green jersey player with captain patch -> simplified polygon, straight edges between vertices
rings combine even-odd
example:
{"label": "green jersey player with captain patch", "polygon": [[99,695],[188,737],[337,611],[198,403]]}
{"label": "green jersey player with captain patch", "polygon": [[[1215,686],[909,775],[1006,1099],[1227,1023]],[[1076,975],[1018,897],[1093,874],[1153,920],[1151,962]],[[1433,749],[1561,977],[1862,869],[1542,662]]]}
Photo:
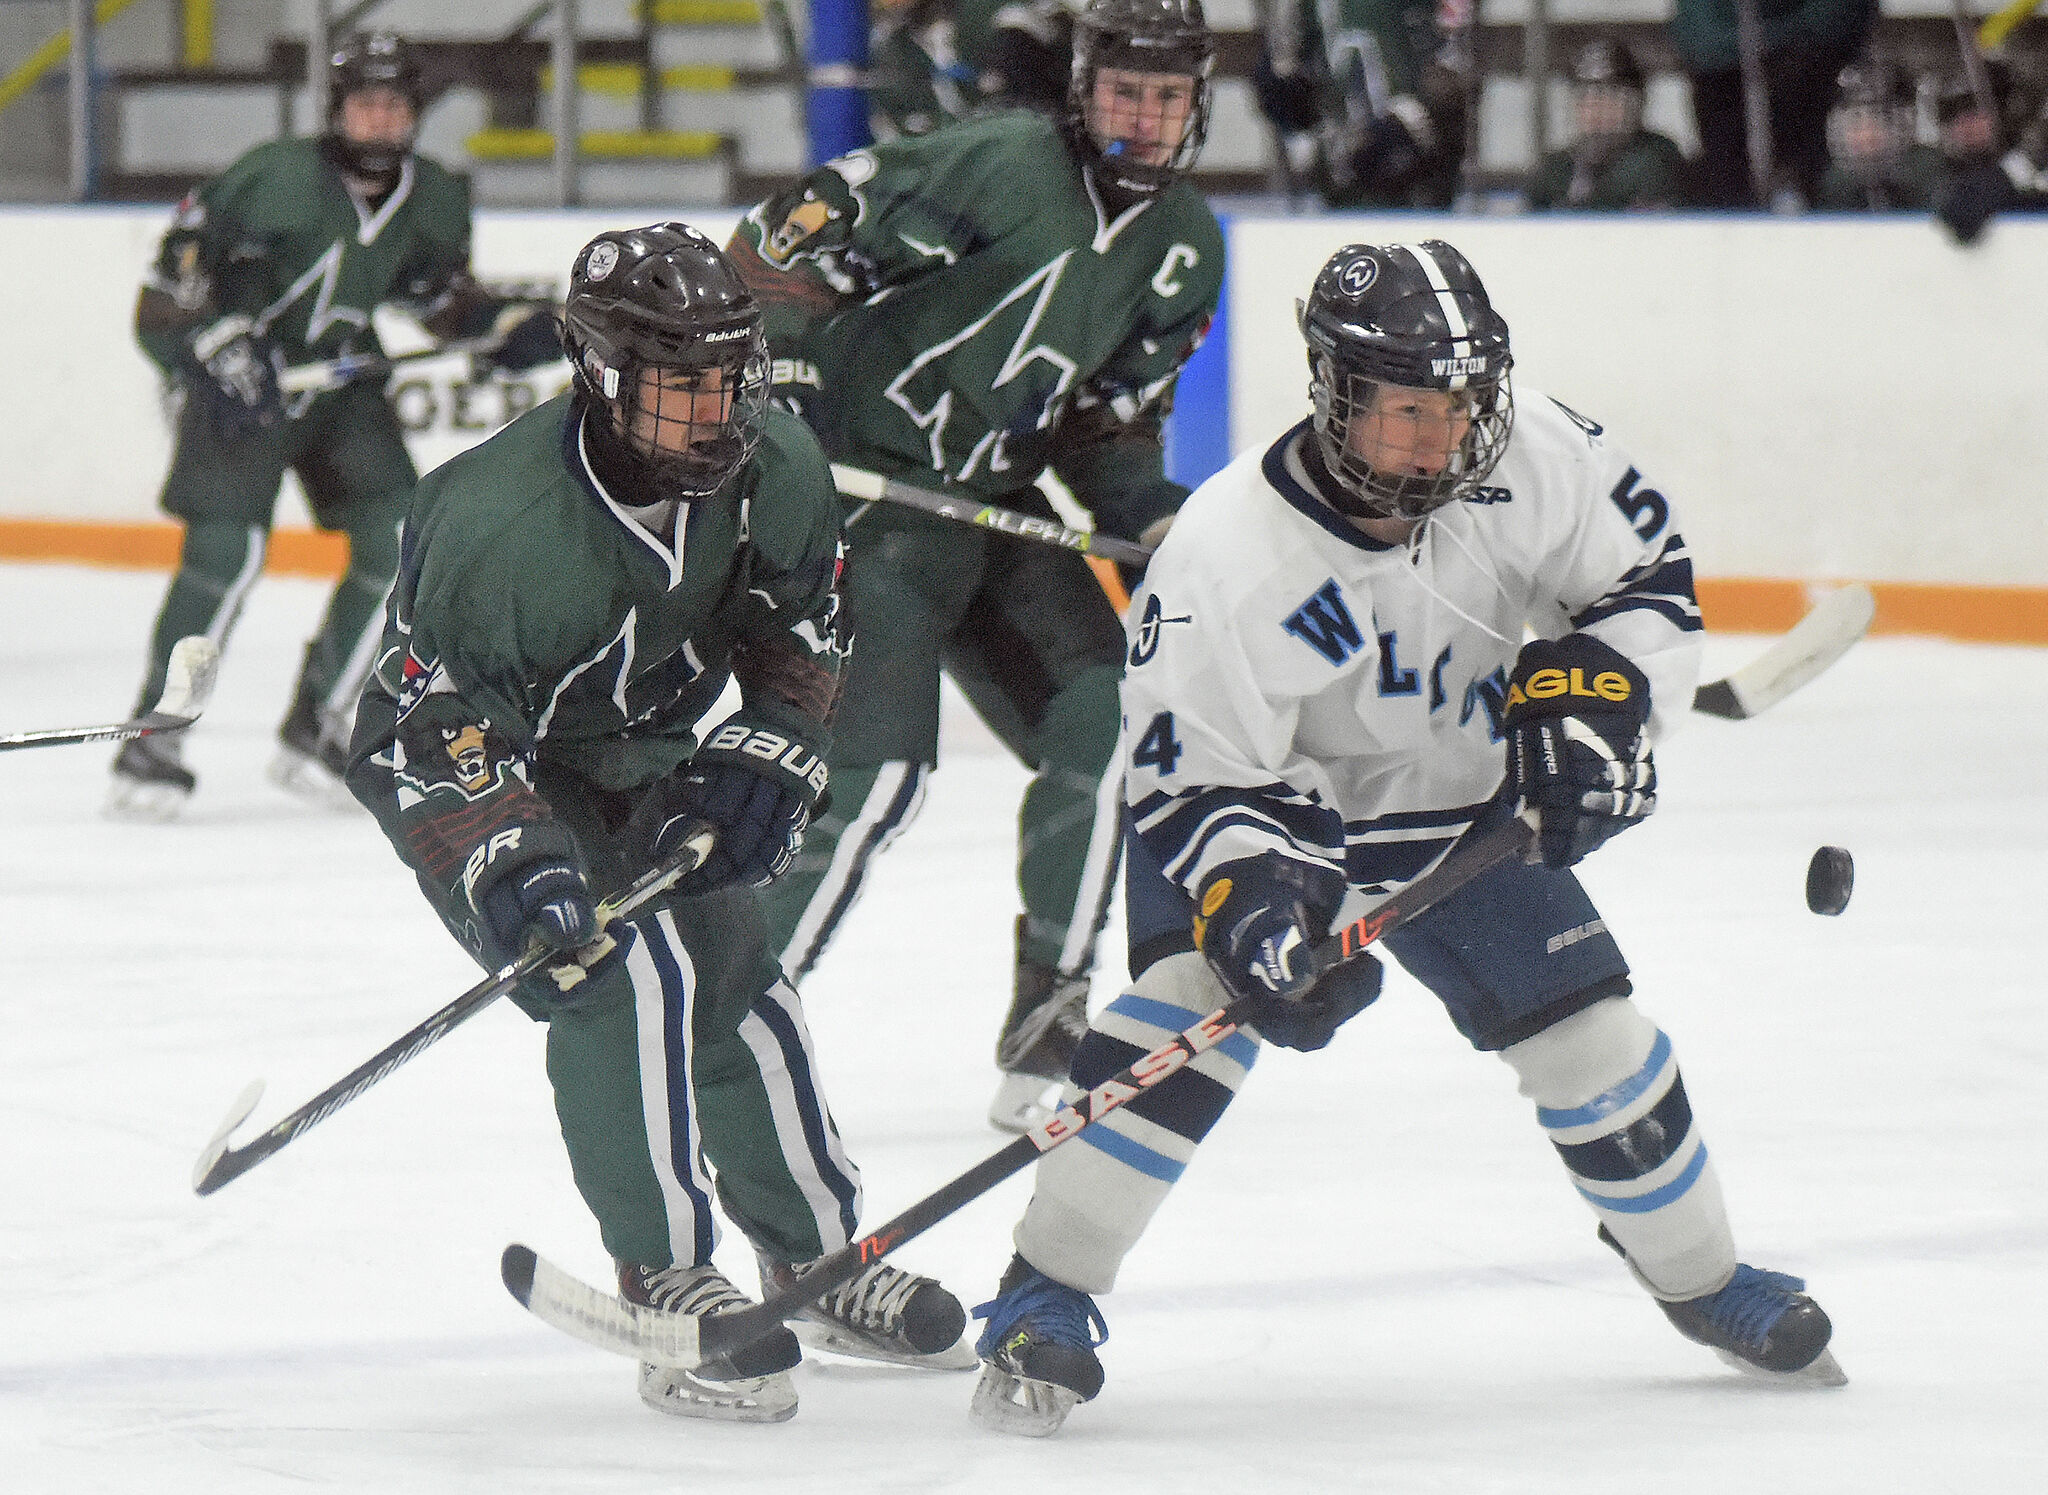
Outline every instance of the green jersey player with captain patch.
{"label": "green jersey player with captain patch", "polygon": [[[1198,0],[1094,0],[1080,18],[1067,120],[1014,111],[851,153],[749,213],[731,246],[736,263],[766,307],[778,397],[807,418],[833,461],[1051,517],[1036,480],[1050,469],[1111,535],[1156,542],[1186,493],[1164,474],[1160,421],[1178,373],[1215,313],[1224,251],[1216,219],[1186,178],[1205,134],[1214,46]],[[996,1056],[1006,1077],[990,1119],[1021,1129],[1048,1083],[1063,1078],[1084,1017],[1094,946],[1118,860],[1119,818],[1113,773],[1122,636],[1113,608],[1078,555],[891,507],[850,509],[848,612],[856,636],[831,755],[835,798],[793,871],[768,897],[772,929],[794,980],[810,970],[859,892],[869,859],[909,823],[935,761],[942,668],[1034,775],[1022,806],[1015,990]]]}
{"label": "green jersey player with captain patch", "polygon": [[[411,151],[423,94],[419,69],[405,42],[387,32],[349,40],[331,60],[332,121],[319,139],[285,138],[258,146],[183,200],[137,304],[136,323],[143,349],[182,393],[173,459],[159,502],[186,526],[179,566],[157,618],[140,702],[156,699],[173,642],[192,633],[224,642],[260,569],[284,472],[297,472],[317,525],[348,535],[349,565],[309,646],[273,773],[286,787],[335,796],[352,707],[396,563],[398,527],[416,475],[378,373],[323,391],[284,392],[279,376],[286,367],[345,354],[380,352],[371,313],[386,302],[410,309],[436,338],[490,336],[500,368],[528,368],[559,356],[549,308],[488,295],[469,274],[471,201],[466,180]],[[110,813],[146,819],[174,816],[195,787],[176,733],[129,741],[115,759]]]}
{"label": "green jersey player with captain patch", "polygon": [[[348,784],[379,822],[447,928],[486,966],[498,968],[539,942],[554,961],[515,1000],[548,1025],[547,1069],[575,1180],[617,1265],[621,1296],[645,1309],[703,1316],[747,1301],[714,1266],[713,1194],[760,1254],[764,1282],[775,1287],[856,1234],[861,1184],[825,1104],[802,1008],[767,945],[754,889],[784,870],[828,781],[822,760],[839,669],[839,516],[822,452],[798,419],[767,408],[767,359],[757,306],[715,244],[679,223],[601,235],[577,256],[563,319],[575,386],[422,480],[406,522],[404,556],[380,650],[357,713]],[[939,1284],[880,1262],[800,1315],[798,1333],[841,1354],[942,1368],[968,1368],[962,1308]],[[643,1366],[640,1395],[663,1413],[744,1421],[780,1421],[796,1411],[797,1340],[783,1328],[696,1373]],[[707,825],[716,844],[675,890],[606,928],[593,904],[680,852]],[[700,721],[732,681],[741,705],[700,737]]]}

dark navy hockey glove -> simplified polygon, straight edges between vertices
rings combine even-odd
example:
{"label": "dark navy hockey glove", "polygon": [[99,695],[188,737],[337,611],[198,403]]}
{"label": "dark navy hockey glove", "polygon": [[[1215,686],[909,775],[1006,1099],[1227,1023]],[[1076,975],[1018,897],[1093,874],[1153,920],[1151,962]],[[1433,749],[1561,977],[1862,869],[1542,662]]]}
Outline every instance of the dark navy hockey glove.
{"label": "dark navy hockey glove", "polygon": [[548,995],[562,1006],[581,999],[624,958],[634,938],[631,926],[621,923],[602,928],[584,873],[565,859],[550,853],[520,861],[516,842],[492,857],[486,847],[473,854],[463,880],[467,895],[494,948],[490,953],[502,964],[516,958],[537,944],[562,955],[543,967],[556,989]]}
{"label": "dark navy hockey glove", "polygon": [[1325,935],[1346,888],[1342,878],[1330,868],[1270,852],[1217,867],[1198,889],[1194,937],[1198,947],[1233,999],[1253,1002],[1253,1022],[1263,1037],[1284,1047],[1311,1052],[1327,1045],[1339,1027],[1378,998],[1384,973],[1375,957],[1364,953],[1316,975],[1312,949]]}
{"label": "dark navy hockey glove", "polygon": [[506,372],[523,372],[564,357],[563,348],[552,305],[547,303],[519,302],[508,306],[497,315],[493,330],[498,340],[487,358],[491,365]]}
{"label": "dark navy hockey glove", "polygon": [[273,342],[244,315],[225,316],[192,334],[189,344],[191,371],[185,382],[190,396],[200,399],[217,434],[225,440],[236,440],[277,425],[284,417],[278,370],[281,359]]}
{"label": "dark navy hockey glove", "polygon": [[792,737],[736,718],[720,726],[692,760],[649,789],[632,812],[621,841],[627,859],[653,865],[679,852],[695,821],[708,822],[718,834],[715,847],[703,864],[676,885],[679,896],[699,896],[734,885],[763,886],[786,871],[800,846],[811,815],[829,780],[821,755]]}
{"label": "dark navy hockey glove", "polygon": [[1650,708],[1648,680],[1631,661],[1591,634],[1574,633],[1557,640],[1536,640],[1523,647],[1510,678],[1506,717],[1508,780],[1519,812],[1534,811],[1539,834],[1537,848],[1545,867],[1569,868],[1613,835],[1645,818],[1656,806],[1656,772],[1645,730]]}

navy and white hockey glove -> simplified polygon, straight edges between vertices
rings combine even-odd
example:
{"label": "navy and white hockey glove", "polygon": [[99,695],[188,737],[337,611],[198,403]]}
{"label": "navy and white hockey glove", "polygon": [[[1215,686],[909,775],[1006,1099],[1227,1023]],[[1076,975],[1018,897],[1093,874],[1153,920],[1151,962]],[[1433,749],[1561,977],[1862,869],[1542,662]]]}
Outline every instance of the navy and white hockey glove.
{"label": "navy and white hockey glove", "polygon": [[489,363],[498,370],[514,373],[523,372],[564,357],[562,343],[552,304],[537,302],[513,302],[498,313],[491,331],[495,342],[488,356]]}
{"label": "navy and white hockey glove", "polygon": [[225,316],[192,334],[188,350],[193,367],[185,383],[191,395],[201,400],[216,433],[224,440],[236,440],[277,425],[283,419],[283,399],[279,384],[280,355],[273,342],[244,315]]}
{"label": "navy and white hockey glove", "polygon": [[1648,680],[1630,660],[1594,636],[1575,632],[1557,640],[1536,640],[1523,647],[1510,678],[1505,720],[1509,786],[1516,797],[1516,812],[1535,811],[1541,862],[1550,869],[1569,868],[1609,838],[1646,817],[1655,809],[1656,772],[1645,730],[1650,708]]}
{"label": "navy and white hockey glove", "polygon": [[1317,974],[1311,952],[1325,935],[1346,888],[1342,878],[1330,868],[1270,852],[1218,866],[1198,889],[1194,936],[1196,945],[1233,999],[1249,1001],[1255,1006],[1254,1024],[1265,1038],[1284,1047],[1310,1052],[1326,1046],[1340,1026],[1378,998],[1384,973],[1377,959],[1367,952]]}
{"label": "navy and white hockey glove", "polygon": [[703,864],[676,885],[680,896],[701,896],[733,885],[763,886],[785,872],[799,849],[812,812],[827,787],[828,769],[818,752],[789,735],[733,718],[722,724],[689,762],[650,788],[636,806],[622,835],[622,851],[630,861],[652,866],[680,850],[694,821],[707,821],[717,832],[716,846]]}
{"label": "navy and white hockey glove", "polygon": [[531,834],[533,827],[520,827],[508,844],[502,833],[471,855],[463,877],[466,894],[494,948],[490,953],[503,965],[537,945],[561,954],[544,967],[556,990],[547,994],[559,1005],[571,1005],[591,993],[600,979],[619,967],[635,936],[629,924],[602,925],[584,873],[558,851],[535,848],[539,854],[521,858],[518,837]]}

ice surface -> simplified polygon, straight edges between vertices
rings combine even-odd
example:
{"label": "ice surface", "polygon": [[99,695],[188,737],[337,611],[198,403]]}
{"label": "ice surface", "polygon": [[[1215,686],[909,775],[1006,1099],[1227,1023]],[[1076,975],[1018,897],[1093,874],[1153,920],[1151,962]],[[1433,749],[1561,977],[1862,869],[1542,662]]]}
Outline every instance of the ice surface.
{"label": "ice surface", "polygon": [[[508,1006],[487,1013],[259,1168],[205,1201],[189,1192],[192,1160],[243,1084],[266,1077],[263,1126],[377,1050],[475,980],[368,819],[301,806],[261,776],[320,589],[273,579],[257,589],[191,753],[201,788],[183,824],[140,828],[98,818],[109,748],[55,748],[0,756],[0,1485],[23,1492],[816,1492],[1065,1488],[1458,1492],[1998,1492],[2042,1489],[2048,1017],[2040,955],[2048,895],[2048,652],[1872,640],[1796,698],[1749,723],[1698,719],[1663,751],[1660,814],[1595,857],[1585,876],[1636,968],[1640,1002],[1674,1037],[1749,1260],[1805,1274],[1836,1321],[1847,1390],[1793,1395],[1755,1388],[1676,1336],[1604,1249],[1503,1065],[1467,1051],[1426,995],[1403,977],[1322,1056],[1271,1052],[1106,1299],[1108,1388],[1044,1445],[982,1433],[965,1418],[973,1378],[814,1362],[799,1372],[803,1410],[785,1427],[724,1427],[666,1420],[638,1404],[631,1368],[523,1316],[496,1281],[498,1251],[515,1238],[600,1281],[607,1267],[555,1137],[538,1030]],[[882,867],[859,917],[806,993],[835,1107],[879,1222],[1001,1144],[983,1124],[1014,909],[1006,867],[1021,772],[957,710],[924,818]],[[112,720],[128,708],[162,577],[18,565],[0,569],[0,729]],[[1029,1182],[1018,1178],[901,1252],[974,1303],[991,1289]],[[1855,852],[1857,892],[1839,920],[1805,911],[1803,869],[1823,842]],[[1741,664],[1761,640],[1712,639],[1713,672]],[[720,1260],[750,1283],[744,1243],[731,1239]]]}

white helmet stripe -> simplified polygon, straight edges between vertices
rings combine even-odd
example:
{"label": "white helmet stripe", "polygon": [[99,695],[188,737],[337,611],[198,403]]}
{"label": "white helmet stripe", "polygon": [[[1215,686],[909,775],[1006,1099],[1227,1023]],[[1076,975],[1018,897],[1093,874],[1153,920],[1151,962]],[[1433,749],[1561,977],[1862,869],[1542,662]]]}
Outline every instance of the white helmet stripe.
{"label": "white helmet stripe", "polygon": [[[1423,246],[1402,244],[1394,247],[1406,252],[1417,264],[1436,293],[1438,301],[1454,340],[1452,350],[1454,357],[1463,358],[1471,354],[1470,328],[1455,297],[1452,293],[1440,262]],[[1467,387],[1469,376],[1462,372],[1452,376],[1447,387],[1453,390],[1461,390]]]}

